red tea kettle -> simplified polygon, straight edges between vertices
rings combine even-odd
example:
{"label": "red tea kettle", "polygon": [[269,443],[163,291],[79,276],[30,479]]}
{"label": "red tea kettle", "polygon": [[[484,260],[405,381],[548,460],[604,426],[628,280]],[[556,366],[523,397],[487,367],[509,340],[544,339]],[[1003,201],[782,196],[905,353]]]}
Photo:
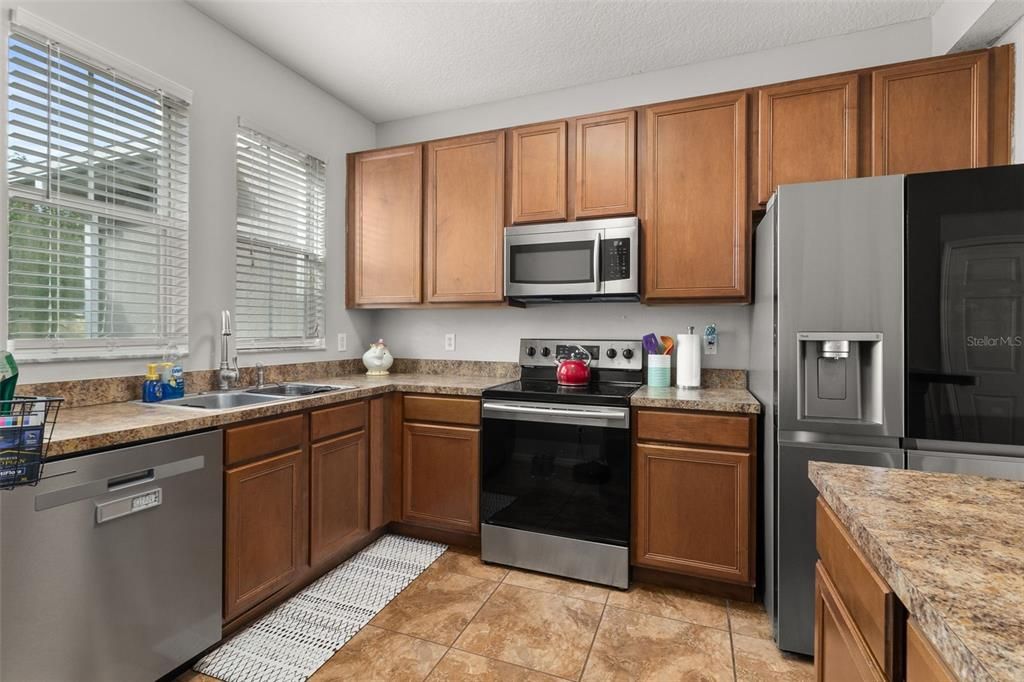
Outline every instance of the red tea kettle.
{"label": "red tea kettle", "polygon": [[[591,376],[590,363],[593,357],[583,346],[576,346],[577,350],[572,351],[566,356],[559,356],[556,372],[557,384],[565,386],[584,386],[589,384]],[[580,359],[580,354],[586,359]]]}

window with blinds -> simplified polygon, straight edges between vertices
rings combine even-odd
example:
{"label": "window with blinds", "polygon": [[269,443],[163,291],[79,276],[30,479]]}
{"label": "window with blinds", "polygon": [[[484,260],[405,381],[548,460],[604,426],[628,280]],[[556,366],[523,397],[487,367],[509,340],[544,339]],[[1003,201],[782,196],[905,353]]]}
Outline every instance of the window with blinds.
{"label": "window with blinds", "polygon": [[16,342],[19,358],[122,357],[151,355],[171,342],[188,347],[188,102],[139,83],[43,37],[14,28],[8,41],[8,337]]}
{"label": "window with blinds", "polygon": [[238,348],[244,350],[299,348],[324,348],[325,173],[326,167],[324,162],[240,124],[237,137],[236,328]]}

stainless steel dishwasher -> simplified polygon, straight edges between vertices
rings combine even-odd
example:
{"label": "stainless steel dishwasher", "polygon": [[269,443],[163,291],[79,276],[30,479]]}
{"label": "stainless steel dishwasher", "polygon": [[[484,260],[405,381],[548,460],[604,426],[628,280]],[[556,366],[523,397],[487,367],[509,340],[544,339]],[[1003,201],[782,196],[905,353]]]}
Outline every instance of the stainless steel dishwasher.
{"label": "stainless steel dishwasher", "polygon": [[222,433],[207,432],[48,463],[39,485],[0,492],[0,678],[1,682],[44,681],[147,681],[162,676],[221,639],[222,534]]}

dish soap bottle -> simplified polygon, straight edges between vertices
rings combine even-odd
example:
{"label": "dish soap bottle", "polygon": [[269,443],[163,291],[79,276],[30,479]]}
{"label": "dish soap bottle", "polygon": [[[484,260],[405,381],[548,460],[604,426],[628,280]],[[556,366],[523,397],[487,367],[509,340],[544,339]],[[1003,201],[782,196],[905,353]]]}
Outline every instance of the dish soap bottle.
{"label": "dish soap bottle", "polygon": [[147,372],[142,389],[142,400],[147,403],[158,402],[163,399],[163,387],[157,367],[157,363],[149,363],[147,366]]}
{"label": "dish soap bottle", "polygon": [[166,377],[164,369],[161,372],[161,378],[164,383],[164,399],[185,397],[185,381],[177,344],[169,343],[164,352],[162,368],[166,368]]}
{"label": "dish soap bottle", "polygon": [[0,414],[5,415],[10,415],[12,408],[12,402],[15,397],[19,371],[13,356],[10,351],[0,351]]}

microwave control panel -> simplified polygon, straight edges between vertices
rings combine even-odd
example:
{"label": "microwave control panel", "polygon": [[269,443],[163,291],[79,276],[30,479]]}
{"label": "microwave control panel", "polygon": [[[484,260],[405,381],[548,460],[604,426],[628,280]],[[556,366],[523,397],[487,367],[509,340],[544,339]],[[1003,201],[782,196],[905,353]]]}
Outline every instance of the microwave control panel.
{"label": "microwave control panel", "polygon": [[630,238],[610,238],[601,241],[601,281],[608,281],[623,280],[631,278],[630,265]]}

